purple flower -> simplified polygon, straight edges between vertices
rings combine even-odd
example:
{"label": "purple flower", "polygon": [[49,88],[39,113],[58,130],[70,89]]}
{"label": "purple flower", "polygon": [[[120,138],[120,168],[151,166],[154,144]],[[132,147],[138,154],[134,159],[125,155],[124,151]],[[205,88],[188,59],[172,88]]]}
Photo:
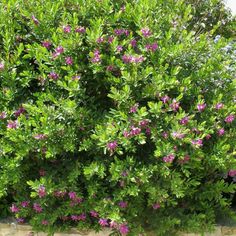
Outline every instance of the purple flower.
{"label": "purple flower", "polygon": [[206,138],[208,141],[211,137],[211,135],[209,134],[208,135],[207,133]]}
{"label": "purple flower", "polygon": [[141,132],[141,128],[132,126],[131,128],[130,135],[135,136],[135,135],[139,135]]}
{"label": "purple flower", "polygon": [[6,112],[1,112],[0,115],[0,119],[5,119],[7,116]]}
{"label": "purple flower", "polygon": [[71,219],[74,221],[78,221],[79,220],[79,216],[77,215],[71,215]]}
{"label": "purple flower", "polygon": [[170,154],[168,155],[164,157],[163,156],[163,161],[167,163],[172,163],[174,161],[175,157],[173,154]]}
{"label": "purple flower", "polygon": [[100,37],[95,41],[99,44],[100,44],[104,42],[105,40],[105,38],[104,37]]}
{"label": "purple flower", "polygon": [[67,26],[63,26],[63,29],[64,33],[70,33],[71,32],[71,28],[68,24]]}
{"label": "purple flower", "polygon": [[38,190],[38,194],[41,199],[43,197],[46,196],[46,188],[44,186],[40,186]]}
{"label": "purple flower", "polygon": [[155,52],[157,50],[158,46],[158,44],[156,43],[152,43],[154,44],[148,44],[145,46],[147,50],[148,51]]}
{"label": "purple flower", "polygon": [[0,71],[4,70],[5,65],[4,67],[4,63],[1,62],[0,65]]}
{"label": "purple flower", "polygon": [[107,145],[108,150],[113,151],[117,148],[118,144],[117,145],[117,141],[112,141],[114,142],[109,142]]}
{"label": "purple flower", "polygon": [[25,109],[21,106],[18,110],[14,112],[14,114],[17,118],[18,117],[25,112]]}
{"label": "purple flower", "polygon": [[173,137],[179,139],[183,139],[185,136],[185,134],[177,132],[173,132],[172,135]]}
{"label": "purple flower", "polygon": [[58,46],[55,50],[55,52],[60,54],[63,53],[64,53],[64,48],[62,46]]}
{"label": "purple flower", "polygon": [[37,134],[33,136],[36,140],[42,140],[48,137],[46,136],[48,135],[42,134]]}
{"label": "purple flower", "polygon": [[125,138],[127,138],[131,136],[129,132],[128,131],[124,131],[123,134]]}
{"label": "purple flower", "polygon": [[9,120],[11,121],[8,121],[7,128],[10,129],[17,129],[19,126],[19,124],[17,120],[13,121]]}
{"label": "purple flower", "polygon": [[68,194],[70,199],[75,200],[76,198],[77,197],[75,192],[69,192]]}
{"label": "purple flower", "polygon": [[232,123],[234,121],[235,117],[235,116],[231,114],[232,115],[230,115],[225,118],[225,122],[228,123]]}
{"label": "purple flower", "polygon": [[146,128],[145,133],[148,135],[152,134],[151,133],[151,129],[150,128]]}
{"label": "purple flower", "polygon": [[182,118],[179,122],[181,125],[185,125],[188,124],[189,120],[189,117],[185,116],[187,117]]}
{"label": "purple flower", "polygon": [[75,31],[77,33],[83,34],[87,31],[86,30],[84,27],[80,26],[76,28]]}
{"label": "purple flower", "polygon": [[113,71],[114,70],[114,66],[112,65],[110,65],[106,67],[106,70],[109,71]]}
{"label": "purple flower", "polygon": [[127,225],[125,224],[121,224],[119,227],[119,232],[123,235],[127,235],[129,231],[129,229]]}
{"label": "purple flower", "polygon": [[114,41],[114,37],[113,36],[109,36],[108,39],[108,43],[110,44]]}
{"label": "purple flower", "polygon": [[119,226],[117,222],[113,221],[111,221],[110,224],[110,228],[118,228],[118,226]]}
{"label": "purple flower", "polygon": [[223,108],[224,106],[224,104],[222,103],[218,103],[215,105],[215,109],[219,110]]}
{"label": "purple flower", "polygon": [[223,136],[225,134],[225,130],[222,128],[217,131],[217,132],[219,136]]}
{"label": "purple flower", "polygon": [[159,203],[154,203],[152,206],[154,210],[155,208],[155,210],[160,208],[160,204]]}
{"label": "purple flower", "polygon": [[162,97],[161,96],[161,100],[163,103],[167,103],[170,99],[170,97],[166,95]]}
{"label": "purple flower", "polygon": [[66,56],[65,61],[67,65],[72,65],[73,63],[73,61],[72,57],[67,57]]}
{"label": "purple flower", "polygon": [[123,62],[126,64],[130,63],[134,63],[136,64],[140,63],[144,61],[144,57],[142,55],[140,56],[123,55],[122,58]]}
{"label": "purple flower", "polygon": [[200,104],[198,104],[197,107],[198,111],[201,112],[206,108],[206,104],[204,103]]}
{"label": "purple flower", "polygon": [[228,173],[229,176],[232,177],[236,176],[236,170],[230,170]]}
{"label": "purple flower", "polygon": [[133,48],[137,46],[137,40],[133,39],[130,41],[130,44]]}
{"label": "purple flower", "polygon": [[93,64],[94,63],[99,63],[101,61],[101,57],[100,53],[98,49],[96,49],[93,54],[94,54],[91,60]]}
{"label": "purple flower", "polygon": [[78,220],[85,221],[86,219],[86,215],[87,214],[83,213],[78,216]]}
{"label": "purple flower", "polygon": [[149,121],[147,120],[141,120],[139,123],[139,125],[143,128],[145,128],[149,123]]}
{"label": "purple flower", "polygon": [[41,204],[35,203],[33,205],[33,209],[36,211],[34,212],[41,213],[43,209],[42,208],[40,205]]}
{"label": "purple flower", "polygon": [[12,213],[16,213],[19,212],[19,208],[14,204],[13,203],[11,207],[10,208],[10,209]]}
{"label": "purple flower", "polygon": [[162,135],[164,139],[167,139],[169,135],[168,134],[167,132],[163,132]]}
{"label": "purple flower", "polygon": [[119,54],[123,49],[124,48],[120,45],[118,45],[116,49]]}
{"label": "purple flower", "polygon": [[181,159],[177,161],[181,164],[183,164],[189,161],[190,160],[190,156],[189,155],[185,155],[184,158],[185,159]]}
{"label": "purple flower", "polygon": [[146,38],[151,36],[151,32],[149,28],[145,28],[141,29],[141,31],[142,35]]}
{"label": "purple flower", "polygon": [[203,146],[203,142],[202,139],[198,139],[196,140],[192,140],[191,142],[194,146],[199,147]]}
{"label": "purple flower", "polygon": [[79,75],[75,75],[77,76],[74,76],[73,75],[72,80],[77,81],[81,79],[81,76]]}
{"label": "purple flower", "polygon": [[139,106],[139,105],[137,102],[135,105],[131,107],[129,113],[136,113]]}
{"label": "purple flower", "polygon": [[34,23],[34,24],[38,26],[39,24],[39,22],[37,18],[33,15],[32,14],[32,19]]}
{"label": "purple flower", "polygon": [[117,36],[123,35],[123,34],[127,36],[129,35],[129,31],[125,29],[115,29],[114,32]]}
{"label": "purple flower", "polygon": [[93,210],[91,210],[90,213],[91,216],[95,218],[98,218],[99,214],[99,213]]}
{"label": "purple flower", "polygon": [[51,44],[51,42],[47,41],[43,41],[42,44],[42,46],[48,49],[50,48]]}
{"label": "purple flower", "polygon": [[42,220],[41,223],[43,225],[48,225],[50,223],[46,220]]}
{"label": "purple flower", "polygon": [[24,223],[25,221],[25,219],[23,218],[16,218],[17,223]]}
{"label": "purple flower", "polygon": [[48,76],[50,79],[56,80],[60,77],[59,76],[58,74],[54,72],[50,72]]}
{"label": "purple flower", "polygon": [[104,227],[107,226],[108,226],[108,220],[103,218],[99,219],[99,224]]}
{"label": "purple flower", "polygon": [[174,99],[173,98],[173,102],[170,104],[170,108],[174,111],[176,112],[179,108],[180,107],[180,103],[178,102]]}
{"label": "purple flower", "polygon": [[121,201],[121,203],[120,201],[118,205],[122,208],[127,208],[128,204],[127,202],[123,201]]}
{"label": "purple flower", "polygon": [[21,204],[22,207],[25,208],[29,206],[30,202],[28,201],[22,201]]}

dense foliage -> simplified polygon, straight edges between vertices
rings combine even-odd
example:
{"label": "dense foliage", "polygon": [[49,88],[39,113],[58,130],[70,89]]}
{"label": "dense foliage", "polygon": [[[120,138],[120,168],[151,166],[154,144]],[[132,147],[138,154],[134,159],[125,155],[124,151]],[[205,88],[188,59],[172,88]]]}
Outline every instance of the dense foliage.
{"label": "dense foliage", "polygon": [[214,224],[219,212],[228,213],[235,190],[236,162],[235,133],[236,93],[235,69],[236,45],[232,39],[235,22],[218,0],[199,1],[169,0],[133,0],[127,1],[111,0],[40,0],[36,1],[14,0],[0,0],[0,196],[0,215],[14,214],[19,223],[29,222],[35,229],[51,233],[55,230],[73,227],[99,230],[108,226],[117,234],[137,236],[145,230],[155,231],[157,235],[170,235],[182,230],[195,232],[209,230]]}

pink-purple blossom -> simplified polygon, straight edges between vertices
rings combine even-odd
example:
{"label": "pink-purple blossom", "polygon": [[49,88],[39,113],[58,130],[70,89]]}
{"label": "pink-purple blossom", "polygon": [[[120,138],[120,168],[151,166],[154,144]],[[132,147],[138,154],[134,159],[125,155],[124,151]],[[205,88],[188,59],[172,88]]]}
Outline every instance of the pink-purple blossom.
{"label": "pink-purple blossom", "polygon": [[12,207],[11,205],[10,209],[12,213],[16,213],[19,212],[19,208],[15,205],[17,204],[12,204]]}
{"label": "pink-purple blossom", "polygon": [[72,80],[77,81],[78,81],[82,78],[81,77],[80,75],[76,75],[72,77]]}
{"label": "pink-purple blossom", "polygon": [[189,121],[189,117],[185,116],[187,117],[182,118],[179,122],[181,125],[187,125]]}
{"label": "pink-purple blossom", "polygon": [[161,207],[159,203],[154,203],[152,206],[154,210],[159,209]]}
{"label": "pink-purple blossom", "polygon": [[178,161],[180,164],[184,164],[188,162],[190,160],[190,156],[189,155],[185,155],[183,159],[179,159]]}
{"label": "pink-purple blossom", "polygon": [[170,104],[170,108],[174,111],[176,112],[180,107],[180,103],[175,100],[177,99],[173,99],[172,103]]}
{"label": "pink-purple blossom", "polygon": [[114,32],[117,36],[124,35],[129,36],[130,33],[129,30],[123,29],[115,29]]}
{"label": "pink-purple blossom", "polygon": [[59,75],[55,72],[50,72],[48,76],[50,79],[57,80],[59,77]]}
{"label": "pink-purple blossom", "polygon": [[186,136],[184,135],[186,134],[178,132],[174,132],[170,135],[173,135],[171,136],[177,139],[182,139]]}
{"label": "pink-purple blossom", "polygon": [[4,63],[1,62],[0,65],[0,71],[4,70],[5,65],[4,67]]}
{"label": "pink-purple blossom", "polygon": [[86,31],[85,27],[79,26],[75,29],[76,34],[77,33],[84,34]]}
{"label": "pink-purple blossom", "polygon": [[19,124],[17,120],[14,121],[10,120],[9,122],[8,120],[7,128],[10,129],[17,129],[19,126]]}
{"label": "pink-purple blossom", "polygon": [[37,134],[33,136],[36,140],[42,140],[47,138],[47,135],[43,134]]}
{"label": "pink-purple blossom", "polygon": [[147,134],[145,135],[150,135],[151,133],[151,129],[150,128],[146,128],[145,133]]}
{"label": "pink-purple blossom", "polygon": [[5,119],[7,116],[6,112],[1,112],[0,115],[0,119]]}
{"label": "pink-purple blossom", "polygon": [[100,63],[101,62],[101,58],[100,51],[97,49],[96,49],[93,54],[93,57],[91,59],[92,63]]}
{"label": "pink-purple blossom", "polygon": [[223,136],[225,133],[225,132],[224,128],[222,128],[218,130],[217,133],[219,136]]}
{"label": "pink-purple blossom", "polygon": [[37,18],[33,15],[31,16],[33,17],[31,17],[34,23],[34,24],[38,26],[39,24],[39,22]]}
{"label": "pink-purple blossom", "polygon": [[77,196],[76,192],[69,192],[68,194],[70,199],[74,200],[78,197]]}
{"label": "pink-purple blossom", "polygon": [[162,135],[164,139],[167,139],[169,135],[167,132],[163,132]]}
{"label": "pink-purple blossom", "polygon": [[105,38],[104,37],[100,37],[98,38],[97,38],[96,42],[99,44],[103,43],[104,41],[105,43]]}
{"label": "pink-purple blossom", "polygon": [[158,44],[156,43],[152,43],[154,44],[147,44],[145,47],[147,51],[155,52],[158,48]]}
{"label": "pink-purple blossom", "polygon": [[130,42],[130,44],[133,48],[137,46],[137,40],[136,39],[132,39]]}
{"label": "pink-purple blossom", "polygon": [[235,117],[235,116],[231,114],[232,115],[230,115],[225,118],[225,122],[228,123],[232,123],[234,121]]}
{"label": "pink-purple blossom", "polygon": [[40,204],[36,203],[33,204],[33,209],[36,211],[34,212],[41,213],[43,210]]}
{"label": "pink-purple blossom", "polygon": [[23,218],[16,218],[17,223],[21,223],[20,224],[25,222],[25,219]]}
{"label": "pink-purple blossom", "polygon": [[114,142],[109,142],[107,145],[108,150],[113,151],[117,148],[118,144],[117,145],[117,141],[112,141]]}
{"label": "pink-purple blossom", "polygon": [[43,41],[42,44],[42,46],[48,49],[51,47],[51,42],[47,41]]}
{"label": "pink-purple blossom", "polygon": [[114,37],[113,36],[109,36],[107,40],[110,45],[114,40]]}
{"label": "pink-purple blossom", "polygon": [[206,106],[206,104],[204,103],[200,103],[202,104],[197,104],[197,108],[199,112],[201,112],[205,110]]}
{"label": "pink-purple blossom", "polygon": [[140,127],[145,128],[149,123],[149,121],[145,119],[146,120],[142,120],[139,122],[139,126],[142,126]]}
{"label": "pink-purple blossom", "polygon": [[14,112],[15,117],[18,117],[26,111],[24,107],[23,109],[22,105],[19,109]]}
{"label": "pink-purple blossom", "polygon": [[96,218],[100,215],[99,214],[97,211],[91,210],[90,213],[91,216],[95,218]]}
{"label": "pink-purple blossom", "polygon": [[161,96],[161,100],[163,103],[167,103],[170,99],[170,97],[166,95],[162,97]]}
{"label": "pink-purple blossom", "polygon": [[152,34],[149,28],[142,28],[141,31],[142,35],[146,38],[151,36]]}
{"label": "pink-purple blossom", "polygon": [[234,169],[230,170],[229,170],[228,174],[231,178],[232,177],[236,176],[236,170],[232,170]]}
{"label": "pink-purple blossom", "polygon": [[50,223],[46,220],[42,220],[41,223],[43,225],[48,225]]}
{"label": "pink-purple blossom", "polygon": [[64,49],[62,46],[58,46],[55,50],[55,52],[60,54],[64,53],[65,50]]}
{"label": "pink-purple blossom", "polygon": [[219,110],[223,108],[224,106],[224,104],[222,103],[218,103],[215,105],[215,109]]}
{"label": "pink-purple blossom", "polygon": [[132,63],[136,64],[140,63],[144,61],[144,57],[142,55],[138,56],[127,55],[123,55],[122,58],[123,62],[126,64]]}
{"label": "pink-purple blossom", "polygon": [[99,219],[99,222],[98,222],[101,226],[106,227],[104,226],[108,226],[108,220],[103,218]]}
{"label": "pink-purple blossom", "polygon": [[71,31],[71,26],[67,25],[62,27],[64,28],[63,29],[64,33],[70,33]]}
{"label": "pink-purple blossom", "polygon": [[208,135],[207,133],[206,138],[208,141],[211,137],[211,135],[209,134]]}
{"label": "pink-purple blossom", "polygon": [[197,140],[192,140],[191,142],[194,146],[199,147],[203,146],[203,140],[201,139],[195,139]]}
{"label": "pink-purple blossom", "polygon": [[68,65],[72,65],[73,64],[73,60],[72,57],[66,57],[65,59],[65,63]]}
{"label": "pink-purple blossom", "polygon": [[29,206],[30,202],[28,201],[22,201],[21,204],[22,207],[25,208]]}
{"label": "pink-purple blossom", "polygon": [[141,128],[133,126],[131,126],[131,128],[130,135],[133,136],[139,135],[141,132]]}
{"label": "pink-purple blossom", "polygon": [[119,232],[123,235],[127,235],[129,233],[129,229],[127,225],[128,224],[121,224],[119,227]]}
{"label": "pink-purple blossom", "polygon": [[47,196],[46,195],[46,190],[45,186],[40,186],[38,189],[38,194],[40,198]]}
{"label": "pink-purple blossom", "polygon": [[123,208],[127,208],[128,207],[128,203],[124,201],[122,201],[118,203],[119,207]]}
{"label": "pink-purple blossom", "polygon": [[175,155],[174,154],[170,154],[168,155],[164,157],[163,156],[163,161],[167,163],[172,163],[174,161],[175,157]]}
{"label": "pink-purple blossom", "polygon": [[136,113],[139,106],[139,105],[137,102],[135,105],[131,107],[129,113]]}
{"label": "pink-purple blossom", "polygon": [[122,45],[118,45],[116,49],[116,50],[119,54],[122,50],[123,52],[123,48]]}

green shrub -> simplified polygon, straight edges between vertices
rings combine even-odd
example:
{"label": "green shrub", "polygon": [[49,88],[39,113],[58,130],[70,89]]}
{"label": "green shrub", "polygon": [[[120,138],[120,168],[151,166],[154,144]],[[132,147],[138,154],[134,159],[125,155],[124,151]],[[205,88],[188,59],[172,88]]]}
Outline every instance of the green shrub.
{"label": "green shrub", "polygon": [[[230,39],[234,22],[223,8],[217,11],[220,1],[200,1],[201,5],[190,5],[191,1],[175,0],[137,0],[129,1],[89,0],[28,1],[12,0],[1,0],[0,5],[0,123],[0,207],[2,216],[6,215],[6,209],[14,213],[19,223],[30,222],[36,230],[42,230],[50,233],[76,226],[80,229],[100,229],[110,226],[117,234],[137,236],[145,230],[155,231],[157,235],[171,235],[180,230],[203,231],[211,229],[219,212],[228,212],[235,187],[232,177],[236,176],[235,121],[236,96],[235,67],[235,43]],[[215,18],[206,14],[212,6]],[[226,35],[216,35],[227,27]],[[223,19],[228,24],[222,26]]]}

